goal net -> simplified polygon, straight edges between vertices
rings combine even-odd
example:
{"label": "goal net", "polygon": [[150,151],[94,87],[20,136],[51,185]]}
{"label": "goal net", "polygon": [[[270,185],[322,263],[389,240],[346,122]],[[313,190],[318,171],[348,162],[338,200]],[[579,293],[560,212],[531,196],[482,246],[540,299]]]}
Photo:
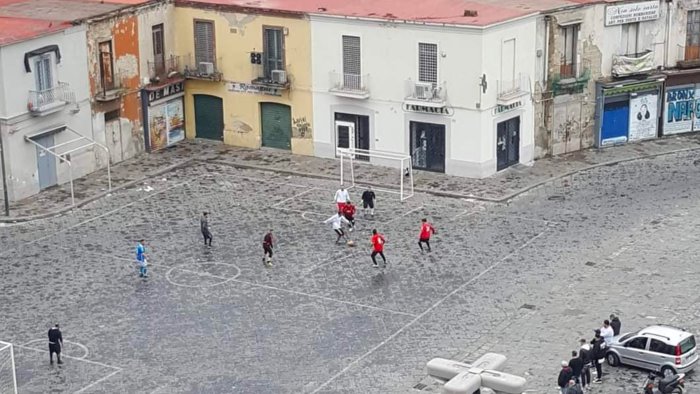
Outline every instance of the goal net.
{"label": "goal net", "polygon": [[17,385],[15,367],[13,347],[12,344],[0,341],[0,393],[17,394]]}
{"label": "goal net", "polygon": [[340,162],[340,184],[349,188],[360,187],[370,185],[374,190],[397,194],[402,202],[414,195],[414,186],[412,160],[410,155],[384,151],[358,149],[354,148],[337,148],[336,153]]}

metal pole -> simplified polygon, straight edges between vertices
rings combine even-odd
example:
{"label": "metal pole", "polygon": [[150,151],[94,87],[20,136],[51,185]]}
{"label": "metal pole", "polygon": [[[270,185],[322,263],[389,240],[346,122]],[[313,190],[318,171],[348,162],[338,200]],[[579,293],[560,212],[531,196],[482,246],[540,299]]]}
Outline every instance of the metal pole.
{"label": "metal pole", "polygon": [[353,187],[355,186],[354,167],[354,151],[350,156],[349,163],[350,161],[351,170],[350,168],[351,174],[351,179],[352,183],[351,186]]}
{"label": "metal pole", "polygon": [[410,178],[410,182],[411,196],[415,195],[414,194],[414,180],[412,168],[412,159],[410,156],[408,159]]}
{"label": "metal pole", "polygon": [[343,161],[344,163],[343,157],[343,153],[344,152],[340,151],[340,185],[343,185],[343,178],[344,169]]}
{"label": "metal pole", "polygon": [[400,198],[402,202],[404,199],[404,192],[403,194],[404,188],[404,178],[405,178],[403,173],[404,161],[405,159],[402,158],[400,163],[400,167],[401,167],[399,172],[400,180]]}
{"label": "metal pole", "polygon": [[74,195],[73,175],[72,172],[72,165],[70,161],[65,161],[67,162],[69,166],[70,186],[71,196],[72,206],[75,206]]}
{"label": "metal pole", "polygon": [[5,215],[9,217],[10,216],[9,197],[6,174],[6,170],[4,152],[4,148],[2,134],[2,129],[0,126],[0,165],[2,168],[2,177],[3,187],[4,203]]}

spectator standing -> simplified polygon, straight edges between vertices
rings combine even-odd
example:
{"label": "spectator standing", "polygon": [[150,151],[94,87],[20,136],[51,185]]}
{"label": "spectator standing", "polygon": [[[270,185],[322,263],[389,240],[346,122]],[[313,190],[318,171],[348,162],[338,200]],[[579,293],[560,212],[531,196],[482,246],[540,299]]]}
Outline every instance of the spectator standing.
{"label": "spectator standing", "polygon": [[583,390],[582,389],[574,380],[570,380],[569,382],[566,390],[566,394],[583,394]]}
{"label": "spectator standing", "polygon": [[58,323],[53,327],[48,330],[48,337],[50,360],[50,364],[53,364],[53,354],[56,353],[57,363],[62,364],[61,358],[60,356],[63,345],[62,334],[59,328],[59,324]]}
{"label": "spectator standing", "polygon": [[592,359],[591,356],[591,348],[585,339],[581,339],[580,342],[579,357],[582,362],[581,381],[581,385],[584,389],[591,384],[591,373],[590,371]]}
{"label": "spectator standing", "polygon": [[615,334],[614,335],[614,330],[611,326],[609,320],[604,320],[603,325],[600,330],[601,335],[604,340],[605,340],[606,346],[610,345]]}
{"label": "spectator standing", "polygon": [[620,334],[621,328],[621,322],[619,319],[619,317],[614,314],[610,314],[610,326],[613,328],[614,336],[618,336]]}
{"label": "spectator standing", "polygon": [[559,373],[558,378],[558,383],[557,383],[560,388],[562,394],[566,394],[568,383],[571,379],[573,375],[573,372],[567,361],[562,361],[561,365],[562,367]]}
{"label": "spectator standing", "polygon": [[201,230],[204,240],[204,244],[210,246],[211,246],[212,240],[212,236],[209,225],[208,218],[208,212],[203,212],[202,216],[200,220],[200,226]]}
{"label": "spectator standing", "polygon": [[568,363],[571,369],[573,374],[573,378],[577,384],[580,383],[581,375],[583,367],[583,361],[578,355],[577,351],[572,351],[571,353],[572,357]]}
{"label": "spectator standing", "polygon": [[597,329],[595,331],[595,338],[591,342],[591,354],[592,362],[596,369],[596,378],[595,383],[602,383],[602,361],[604,360],[607,347],[605,341],[601,335],[601,330]]}

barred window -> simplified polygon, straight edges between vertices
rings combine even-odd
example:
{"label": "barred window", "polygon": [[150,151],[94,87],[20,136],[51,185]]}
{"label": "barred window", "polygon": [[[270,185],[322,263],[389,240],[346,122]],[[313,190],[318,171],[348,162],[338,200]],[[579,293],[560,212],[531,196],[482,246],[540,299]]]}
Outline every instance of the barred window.
{"label": "barred window", "polygon": [[285,70],[284,57],[284,45],[283,30],[280,28],[264,28],[263,36],[264,52],[264,70],[266,77],[270,78],[273,70]]}
{"label": "barred window", "polygon": [[351,75],[361,75],[361,46],[360,37],[342,35],[343,65],[343,73]]}
{"label": "barred window", "polygon": [[437,85],[438,75],[438,67],[437,44],[419,43],[419,82],[429,82]]}

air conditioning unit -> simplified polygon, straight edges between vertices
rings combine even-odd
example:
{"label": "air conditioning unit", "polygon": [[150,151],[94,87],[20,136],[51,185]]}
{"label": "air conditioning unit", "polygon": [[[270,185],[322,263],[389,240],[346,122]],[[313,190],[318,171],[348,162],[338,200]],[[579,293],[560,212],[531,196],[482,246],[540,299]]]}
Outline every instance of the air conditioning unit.
{"label": "air conditioning unit", "polygon": [[200,62],[198,65],[198,70],[199,74],[204,75],[210,75],[214,74],[214,64],[211,62]]}
{"label": "air conditioning unit", "polygon": [[287,78],[286,71],[282,70],[272,70],[271,73],[271,79],[274,83],[281,84],[286,84],[287,82]]}
{"label": "air conditioning unit", "polygon": [[424,82],[416,82],[415,89],[414,93],[416,98],[425,100],[429,100],[433,98],[433,84]]}

